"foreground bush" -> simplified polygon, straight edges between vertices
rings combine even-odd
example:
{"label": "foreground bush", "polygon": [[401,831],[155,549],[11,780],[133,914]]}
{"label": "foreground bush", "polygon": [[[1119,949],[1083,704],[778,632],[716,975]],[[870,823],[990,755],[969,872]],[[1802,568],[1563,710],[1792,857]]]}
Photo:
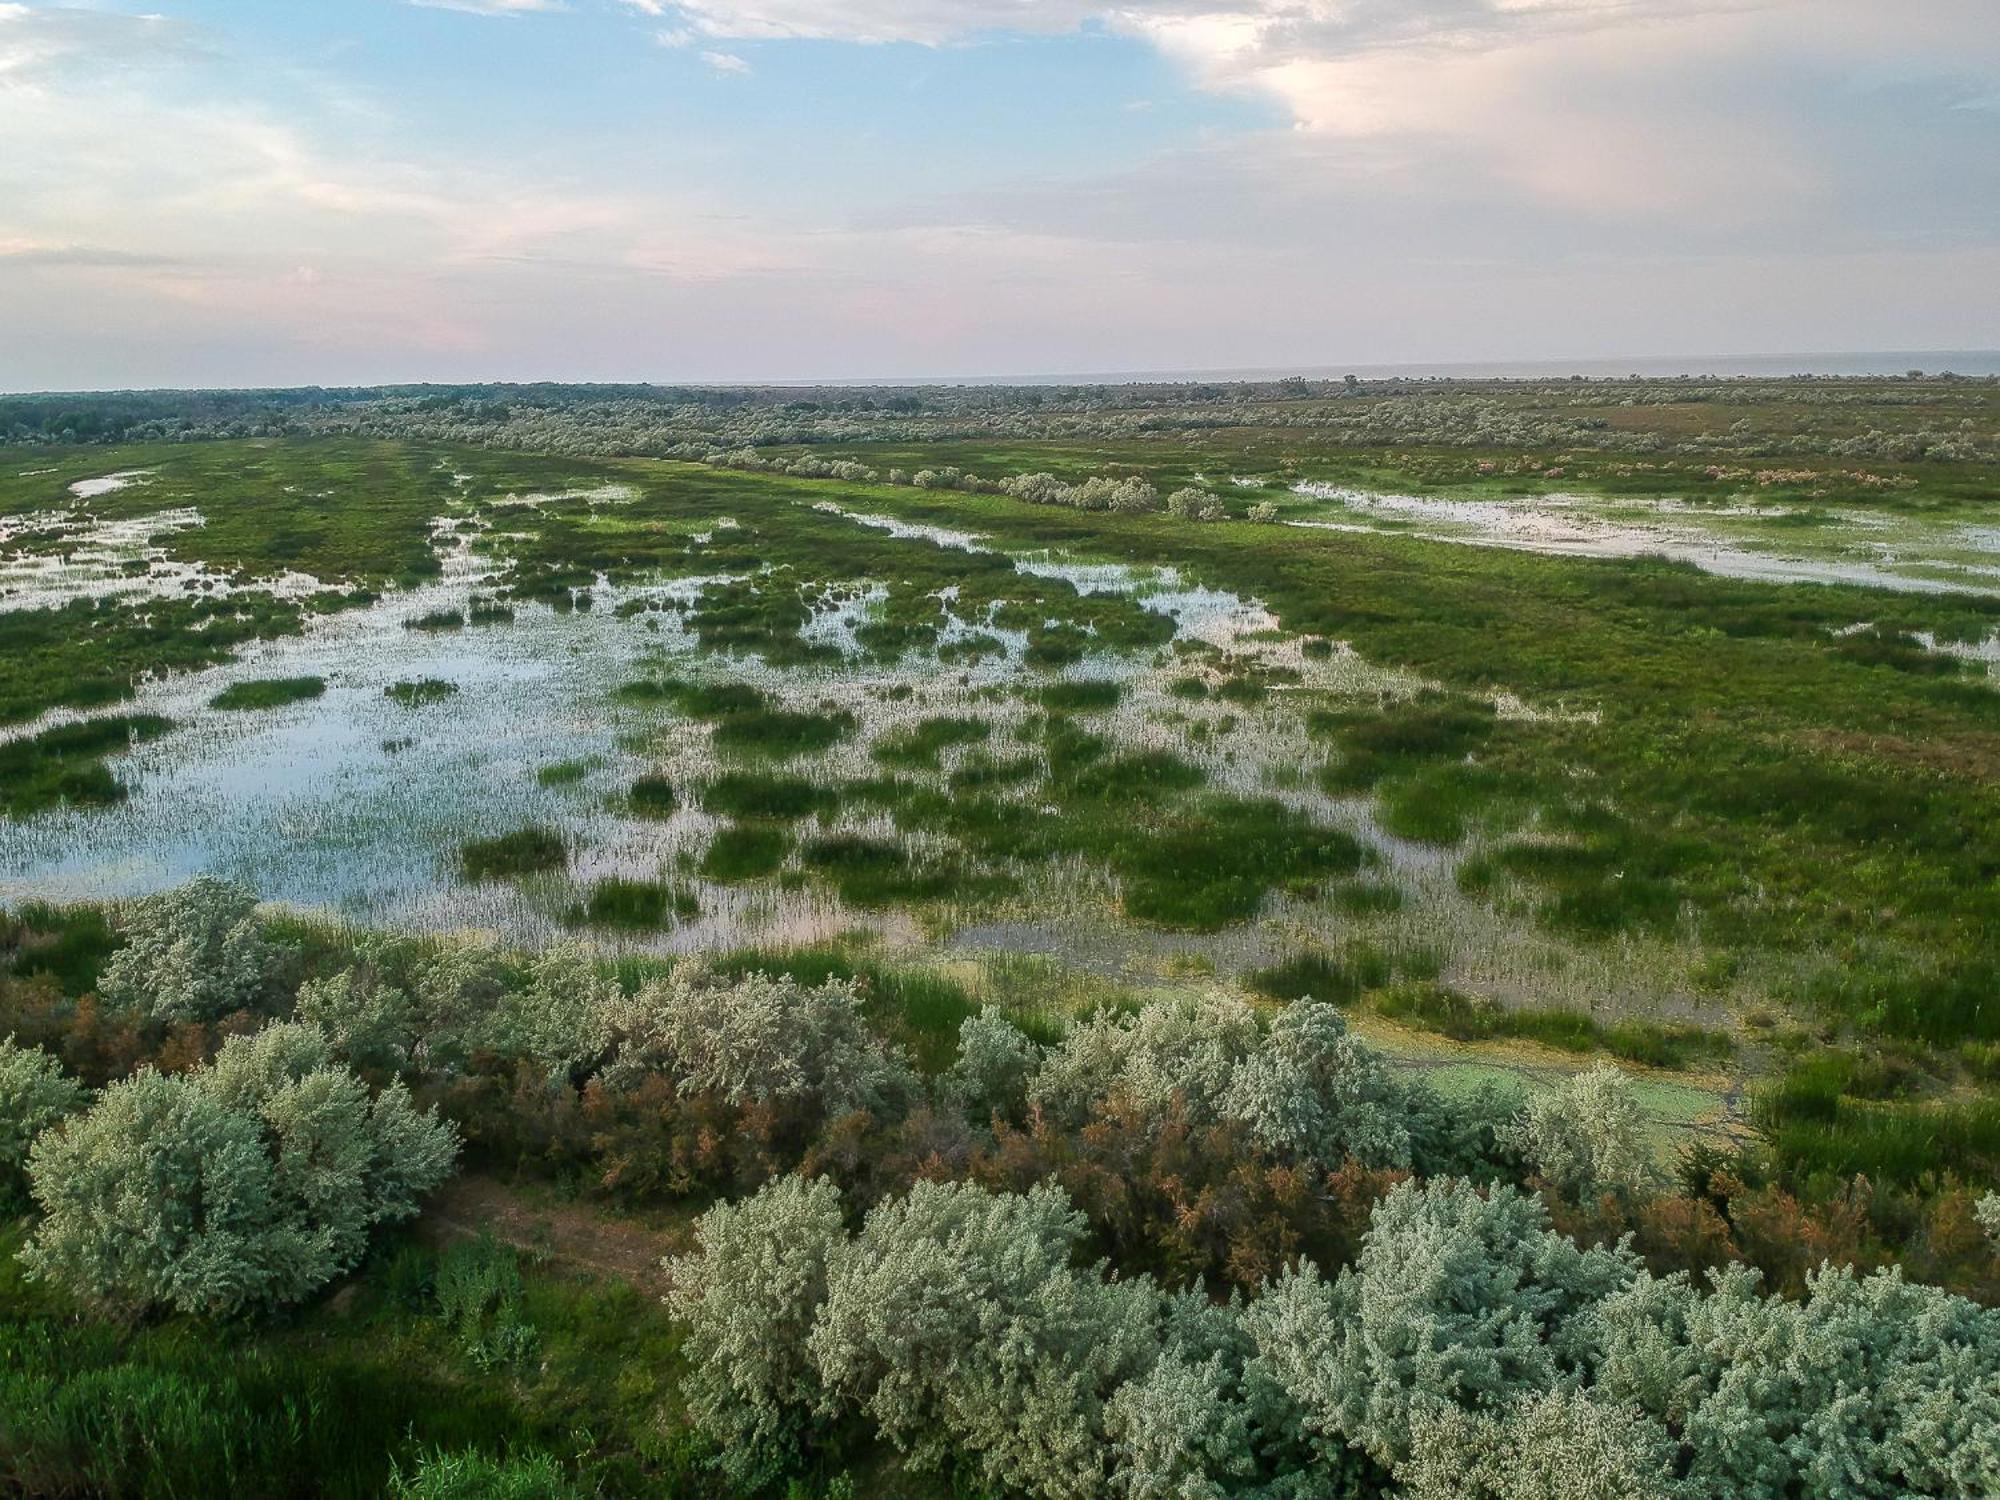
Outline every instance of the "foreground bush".
{"label": "foreground bush", "polygon": [[1822,1270],[1799,1302],[1763,1295],[1754,1271],[1730,1267],[1702,1289],[1685,1276],[1653,1277],[1626,1246],[1585,1248],[1553,1230],[1541,1201],[1505,1186],[1484,1193],[1461,1181],[1402,1182],[1378,1203],[1357,1261],[1331,1282],[1305,1261],[1244,1302],[1174,1294],[1079,1261],[1087,1225],[1053,1185],[1016,1195],[929,1181],[871,1211],[858,1235],[845,1232],[831,1185],[790,1180],[704,1217],[698,1251],[673,1263],[676,1308],[690,1323],[690,1415],[722,1445],[796,1444],[827,1419],[859,1415],[920,1464],[1039,1497],[1328,1497],[1395,1492],[1420,1500],[1795,1500],[1901,1495],[1972,1497],[2000,1493],[2000,1313],[1887,1273]]}
{"label": "foreground bush", "polygon": [[31,1188],[43,1215],[21,1257],[32,1274],[56,1280],[85,1298],[132,1312],[162,1307],[190,1313],[221,1314],[300,1301],[359,1262],[373,1226],[412,1217],[422,1197],[448,1177],[457,1148],[452,1127],[414,1109],[400,1085],[372,1097],[357,1076],[333,1063],[325,1036],[314,1027],[294,1024],[227,1041],[212,1066],[176,1076],[146,1070],[108,1087],[89,1111],[37,1139],[27,1164]]}

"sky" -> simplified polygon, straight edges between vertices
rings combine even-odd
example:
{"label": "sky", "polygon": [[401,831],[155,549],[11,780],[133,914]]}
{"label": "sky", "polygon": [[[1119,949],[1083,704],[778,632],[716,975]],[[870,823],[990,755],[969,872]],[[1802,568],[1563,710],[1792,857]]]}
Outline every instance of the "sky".
{"label": "sky", "polygon": [[486,0],[152,0],[56,5],[0,0],[0,390],[333,384],[426,380],[810,380],[1341,366],[1787,351],[2000,348],[2000,0]]}

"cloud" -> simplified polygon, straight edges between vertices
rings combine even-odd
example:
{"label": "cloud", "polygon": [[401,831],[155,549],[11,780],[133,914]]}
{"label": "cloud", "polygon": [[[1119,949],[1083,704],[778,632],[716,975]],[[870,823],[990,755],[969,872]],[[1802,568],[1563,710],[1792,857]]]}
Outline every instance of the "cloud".
{"label": "cloud", "polygon": [[[2000,96],[2000,15],[1987,0],[1773,0],[1760,4],[1635,0],[848,0],[628,0],[618,21],[731,72],[787,38],[974,48],[992,34],[1103,32],[1166,57],[1189,87],[1263,100],[1283,127],[1158,136],[1151,150],[1086,172],[1030,131],[948,193],[920,194],[891,167],[827,192],[816,153],[744,139],[717,153],[713,186],[634,151],[520,153],[435,124],[422,100],[342,93],[356,84],[236,53],[228,36],[156,17],[0,3],[0,386],[491,376],[711,379],[1212,367],[1721,349],[2000,344],[2000,164],[1991,99]],[[534,28],[531,47],[554,45],[607,12],[573,4],[564,25]],[[1147,80],[1148,131],[1185,101],[1167,80]],[[724,111],[743,91],[717,88],[699,106]],[[983,68],[1033,67],[995,47]]]}
{"label": "cloud", "polygon": [[745,75],[751,71],[749,63],[739,55],[721,51],[708,50],[700,53],[700,60],[712,70],[727,74]]}

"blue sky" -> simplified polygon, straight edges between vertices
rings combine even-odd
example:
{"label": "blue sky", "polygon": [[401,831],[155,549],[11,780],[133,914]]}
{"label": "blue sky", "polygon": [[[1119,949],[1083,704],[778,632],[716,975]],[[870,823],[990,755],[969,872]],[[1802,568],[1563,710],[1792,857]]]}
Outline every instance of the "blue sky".
{"label": "blue sky", "polygon": [[63,6],[0,1],[0,388],[498,378],[712,380],[1047,373],[1853,348],[1973,348],[2000,345],[2000,10],[1988,0],[608,0],[147,1]]}

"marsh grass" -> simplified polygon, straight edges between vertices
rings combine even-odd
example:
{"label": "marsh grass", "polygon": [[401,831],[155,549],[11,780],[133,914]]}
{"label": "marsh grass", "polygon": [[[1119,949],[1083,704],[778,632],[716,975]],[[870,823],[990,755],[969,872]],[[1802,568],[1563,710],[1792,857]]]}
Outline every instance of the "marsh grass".
{"label": "marsh grass", "polygon": [[741,820],[764,819],[787,822],[833,812],[840,803],[840,792],[835,786],[798,776],[754,772],[734,771],[721,774],[700,791],[701,807],[712,813]]}
{"label": "marsh grass", "polygon": [[322,677],[308,675],[282,678],[250,679],[231,684],[209,700],[211,707],[220,710],[249,710],[274,708],[321,697],[327,685]]}
{"label": "marsh grass", "polygon": [[434,678],[398,681],[384,688],[384,696],[405,707],[421,707],[439,702],[456,694],[459,690],[456,683]]}
{"label": "marsh grass", "polygon": [[941,753],[949,748],[983,743],[991,736],[992,726],[987,720],[960,716],[932,716],[878,739],[870,748],[871,755],[885,765],[911,769],[939,769]]}
{"label": "marsh grass", "polygon": [[612,877],[592,882],[581,901],[567,908],[564,919],[572,924],[634,930],[655,929],[699,916],[699,899],[688,890],[667,881]]}
{"label": "marsh grass", "polygon": [[1038,690],[1034,699],[1049,713],[1090,713],[1105,712],[1117,707],[1125,690],[1119,682],[1107,680],[1077,680],[1050,684]]}
{"label": "marsh grass", "polygon": [[584,757],[553,763],[540,767],[536,773],[537,784],[544,787],[558,787],[575,785],[583,781],[594,771],[602,767],[603,761],[598,757]]}
{"label": "marsh grass", "polygon": [[460,846],[458,862],[461,873],[466,880],[474,882],[506,879],[562,868],[569,862],[567,842],[559,831],[542,825],[529,825],[495,837],[467,841]]}
{"label": "marsh grass", "polygon": [[776,874],[793,847],[791,836],[781,828],[763,824],[732,824],[717,831],[704,854],[700,868],[705,878],[727,883],[756,879]]}
{"label": "marsh grass", "polygon": [[636,816],[651,818],[668,818],[680,807],[680,799],[670,778],[655,774],[637,777],[628,789],[625,800],[627,809]]}
{"label": "marsh grass", "polygon": [[52,728],[31,736],[0,743],[0,811],[11,817],[21,817],[58,805],[103,806],[124,800],[128,790],[111,773],[103,758],[168,733],[174,726],[167,718],[150,713],[93,719]]}
{"label": "marsh grass", "polygon": [[1420,980],[1392,985],[1370,996],[1371,1005],[1383,1016],[1464,1042],[1515,1037],[1569,1053],[1606,1052],[1632,1063],[1678,1071],[1726,1063],[1734,1054],[1734,1044],[1726,1033],[1688,1024],[1665,1025],[1643,1020],[1621,1020],[1605,1023],[1584,1012],[1554,1007],[1507,1008],[1440,983]]}

